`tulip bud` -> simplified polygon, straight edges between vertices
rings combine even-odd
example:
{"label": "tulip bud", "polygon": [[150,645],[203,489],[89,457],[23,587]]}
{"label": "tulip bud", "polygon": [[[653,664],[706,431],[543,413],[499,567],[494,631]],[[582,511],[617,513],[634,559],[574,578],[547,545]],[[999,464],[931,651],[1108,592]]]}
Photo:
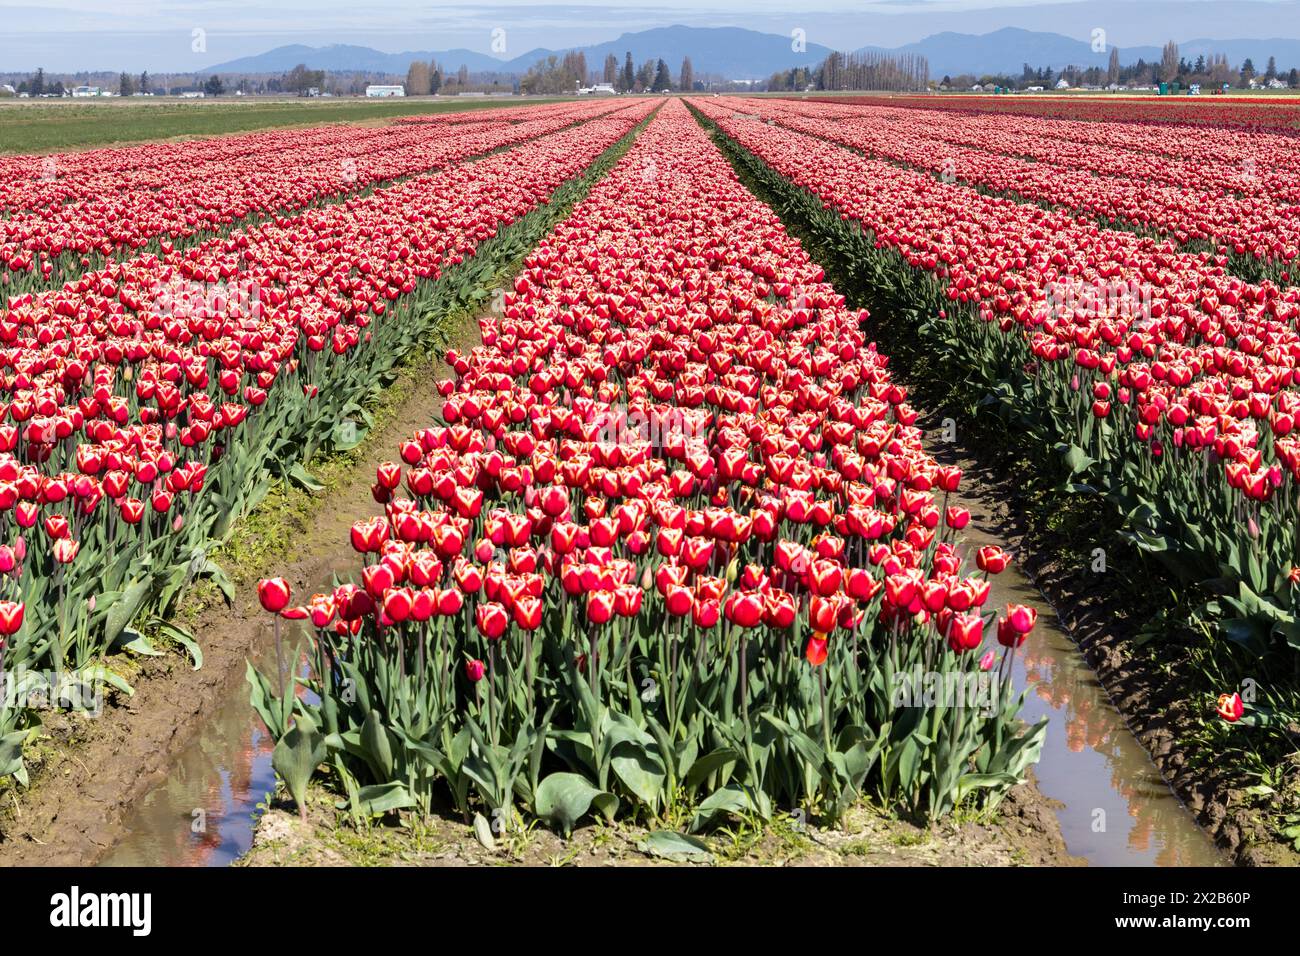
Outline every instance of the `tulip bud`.
{"label": "tulip bud", "polygon": [[805,659],[815,668],[825,663],[828,655],[828,643],[825,635],[814,631],[807,644],[805,652]]}

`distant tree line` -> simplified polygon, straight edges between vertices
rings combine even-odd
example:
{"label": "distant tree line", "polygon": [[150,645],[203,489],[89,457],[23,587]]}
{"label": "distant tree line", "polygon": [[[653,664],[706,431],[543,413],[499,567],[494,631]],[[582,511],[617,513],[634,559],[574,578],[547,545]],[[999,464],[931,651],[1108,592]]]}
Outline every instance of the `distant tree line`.
{"label": "distant tree line", "polygon": [[587,82],[587,66],[585,56],[580,50],[564,54],[562,58],[552,55],[534,64],[520,80],[520,91],[529,94],[547,94],[554,95],[573,92]]}
{"label": "distant tree line", "polygon": [[1141,58],[1135,63],[1121,67],[1118,49],[1112,47],[1107,67],[1064,67],[1058,72],[1049,66],[1036,68],[1026,62],[1019,77],[998,74],[945,76],[939,85],[955,89],[966,89],[977,83],[983,86],[1000,86],[1010,89],[1034,87],[1052,88],[1063,78],[1069,86],[1105,87],[1149,87],[1161,83],[1180,83],[1184,88],[1193,84],[1211,87],[1227,86],[1249,88],[1253,78],[1266,84],[1276,80],[1292,88],[1300,88],[1300,72],[1294,67],[1287,72],[1278,69],[1275,57],[1270,57],[1263,74],[1259,74],[1251,58],[1246,58],[1240,67],[1233,68],[1224,54],[1198,55],[1193,61],[1181,56],[1177,44],[1171,41],[1165,45],[1159,62],[1148,62]]}
{"label": "distant tree line", "polygon": [[929,65],[926,57],[913,54],[894,55],[877,51],[859,52],[833,52],[815,67],[798,67],[775,73],[765,82],[768,91],[804,90],[810,88],[824,91],[851,90],[907,92],[927,89],[929,81]]}
{"label": "distant tree line", "polygon": [[[514,91],[536,95],[554,95],[573,94],[581,87],[597,83],[608,83],[620,92],[644,93],[696,88],[697,82],[689,56],[683,59],[675,86],[670,68],[663,59],[649,59],[637,67],[629,50],[621,66],[615,54],[606,55],[599,71],[590,69],[584,52],[572,51],[562,55],[551,55],[533,64],[522,77],[512,81]],[[466,91],[486,90],[489,77],[494,87],[499,86],[501,74],[471,74],[463,64],[454,76],[447,76],[436,62],[413,61],[409,66],[404,86],[408,95],[453,94]]]}

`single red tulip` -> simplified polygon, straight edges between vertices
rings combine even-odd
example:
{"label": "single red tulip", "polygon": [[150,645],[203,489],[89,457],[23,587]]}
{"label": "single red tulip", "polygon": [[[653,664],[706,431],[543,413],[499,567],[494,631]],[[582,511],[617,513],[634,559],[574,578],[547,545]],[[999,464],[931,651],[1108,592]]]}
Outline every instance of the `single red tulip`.
{"label": "single red tulip", "polygon": [[495,602],[485,602],[475,607],[475,615],[476,625],[480,634],[491,641],[498,640],[504,633],[510,623],[510,618],[504,606]]}
{"label": "single red tulip", "polygon": [[1219,695],[1216,710],[1219,716],[1227,722],[1233,723],[1239,720],[1244,714],[1245,709],[1243,701],[1239,693]]}
{"label": "single red tulip", "polygon": [[283,610],[289,603],[291,596],[291,590],[287,581],[282,578],[261,579],[257,585],[257,592],[262,607],[268,612],[277,613]]}
{"label": "single red tulip", "polygon": [[11,636],[21,629],[24,620],[25,606],[22,602],[6,601],[0,601],[0,635]]}

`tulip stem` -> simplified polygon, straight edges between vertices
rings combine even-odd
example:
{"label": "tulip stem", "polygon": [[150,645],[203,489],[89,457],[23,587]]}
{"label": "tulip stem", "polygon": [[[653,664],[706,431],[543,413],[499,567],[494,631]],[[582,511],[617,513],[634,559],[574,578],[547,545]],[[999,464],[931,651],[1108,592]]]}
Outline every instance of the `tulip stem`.
{"label": "tulip stem", "polygon": [[668,635],[669,647],[669,673],[668,702],[669,718],[675,727],[676,713],[676,690],[678,645],[685,630],[684,619],[679,619],[677,635]]}
{"label": "tulip stem", "polygon": [[747,664],[747,640],[746,633],[743,629],[740,636],[739,646],[740,686],[742,718],[748,741],[750,728],[748,693]]}
{"label": "tulip stem", "polygon": [[425,676],[425,643],[427,639],[428,629],[428,625],[427,621],[421,622],[418,629],[417,646],[417,665],[416,676],[418,681],[423,684]]}
{"label": "tulip stem", "polygon": [[65,570],[61,563],[57,571],[58,613],[59,632],[56,661],[56,680],[58,680],[63,669],[66,650],[66,616],[65,583]]}
{"label": "tulip stem", "polygon": [[822,666],[818,667],[822,722],[823,726],[823,740],[825,751],[829,756],[831,750],[831,733],[829,712],[827,707],[826,676],[828,662],[824,662]]}
{"label": "tulip stem", "polygon": [[277,689],[282,696],[286,693],[285,682],[285,671],[283,661],[281,634],[281,622],[280,615],[276,614],[273,624],[273,628],[276,653],[277,671]]}
{"label": "tulip stem", "polygon": [[494,698],[495,668],[495,644],[489,640],[488,647],[488,721],[492,744],[496,746],[498,739],[494,716],[495,710]]}
{"label": "tulip stem", "polygon": [[524,635],[525,671],[528,707],[531,714],[534,708],[534,671],[531,632],[525,630]]}

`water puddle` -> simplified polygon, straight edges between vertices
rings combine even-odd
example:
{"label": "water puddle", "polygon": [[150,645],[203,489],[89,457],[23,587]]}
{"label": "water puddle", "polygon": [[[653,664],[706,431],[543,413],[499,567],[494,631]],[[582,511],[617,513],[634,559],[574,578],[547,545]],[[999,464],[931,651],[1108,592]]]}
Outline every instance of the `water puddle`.
{"label": "water puddle", "polygon": [[[1056,812],[1068,850],[1097,866],[1224,866],[1227,861],[1163,779],[1143,747],[1138,742],[1042,595],[1014,564],[993,578],[988,607],[1002,608],[1008,603],[1025,604],[1038,610],[1038,624],[1015,658],[1014,687],[1030,689],[1021,715],[1030,723],[1050,718],[1041,759],[1034,769],[1039,791],[1063,805]],[[967,548],[1004,543],[976,528],[974,522],[964,532]]]}
{"label": "water puddle", "polygon": [[[1063,804],[1056,812],[1069,852],[1096,865],[1167,866],[1226,866],[1225,859],[1166,785],[1041,595],[1014,565],[993,579],[990,607],[1020,602],[1037,608],[1039,624],[1016,658],[1015,687],[1030,687],[1023,714],[1029,722],[1050,718],[1042,759],[1034,770],[1040,791]],[[192,744],[181,754],[169,776],[150,791],[126,820],[124,838],[102,859],[102,865],[222,866],[231,863],[250,847],[257,809],[274,787],[270,740],[248,704],[248,690],[242,680]],[[274,669],[274,649],[269,616],[251,656],[265,672]],[[970,548],[1001,542],[972,526],[964,532]],[[341,554],[338,572],[346,572],[351,554]],[[331,582],[321,581],[304,593],[325,589]]]}
{"label": "water puddle", "polygon": [[[273,742],[249,705],[248,686],[241,679],[195,739],[181,752],[166,779],[149,791],[127,817],[122,839],[99,863],[106,866],[227,866],[249,849],[257,806],[275,789],[275,775],[270,763]],[[250,656],[258,667],[269,673],[275,669],[275,654],[269,621]]]}
{"label": "water puddle", "polygon": [[[232,683],[230,693],[193,741],[180,753],[168,776],[147,793],[125,820],[121,840],[99,861],[101,866],[227,866],[250,849],[257,814],[275,787],[275,774],[270,763],[273,741],[249,704],[249,686],[242,678]],[[263,614],[249,658],[262,673],[272,674],[277,670],[272,616]],[[333,574],[344,575],[354,564],[351,550],[340,552],[330,577],[294,591],[306,595],[332,588]],[[281,629],[286,656],[297,638],[299,651],[306,651],[308,629],[296,634],[292,625]],[[305,654],[299,654],[297,672],[305,677],[307,664]]]}

